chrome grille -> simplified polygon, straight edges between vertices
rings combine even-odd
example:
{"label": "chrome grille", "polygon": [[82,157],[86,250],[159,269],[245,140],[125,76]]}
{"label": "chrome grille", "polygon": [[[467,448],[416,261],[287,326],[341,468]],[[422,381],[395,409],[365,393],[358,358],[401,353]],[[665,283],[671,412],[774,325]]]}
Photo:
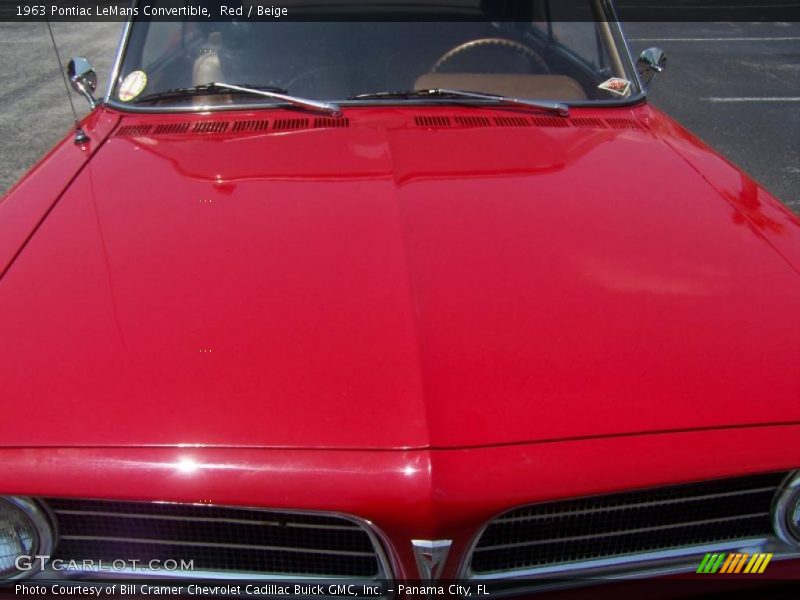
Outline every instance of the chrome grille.
{"label": "chrome grille", "polygon": [[386,567],[377,539],[361,522],[344,516],[323,514],[223,507],[191,504],[151,503],[64,499],[46,499],[47,504],[57,520],[58,542],[52,558],[81,561],[85,559],[103,560],[109,563],[116,559],[139,560],[143,566],[155,559],[193,560],[194,572],[221,573],[238,573],[248,576],[264,575],[318,577],[380,578],[386,576]]}
{"label": "chrome grille", "polygon": [[787,473],[769,473],[750,476],[539,504],[518,508],[499,516],[489,523],[480,536],[469,561],[472,574],[479,575],[538,569],[563,564],[640,554],[734,540],[765,537],[772,535],[771,506],[775,493]]}

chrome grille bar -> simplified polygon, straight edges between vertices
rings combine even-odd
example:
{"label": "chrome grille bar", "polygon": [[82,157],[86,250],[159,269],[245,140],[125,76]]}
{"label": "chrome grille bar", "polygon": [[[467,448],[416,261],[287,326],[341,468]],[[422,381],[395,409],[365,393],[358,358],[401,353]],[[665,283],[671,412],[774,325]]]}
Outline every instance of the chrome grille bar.
{"label": "chrome grille bar", "polygon": [[[721,523],[738,519],[758,518],[766,516],[769,517],[770,513],[766,512],[747,515],[742,515],[735,517],[716,519],[710,519],[699,521],[691,521],[684,523],[646,527],[604,533],[603,536],[608,537],[619,536],[684,527],[717,523]],[[539,540],[480,547],[475,549],[476,552],[482,552],[500,549],[532,546],[557,542],[577,541],[594,539],[598,536],[594,534],[555,538],[547,538]]]}
{"label": "chrome grille bar", "polygon": [[[53,558],[68,561],[99,560],[110,562],[121,558],[147,564],[154,559],[193,560],[194,571],[184,573],[186,577],[198,578],[211,577],[296,578],[343,578],[372,581],[388,578],[391,574],[387,558],[376,534],[367,523],[356,518],[341,514],[242,508],[199,504],[131,502],[51,498],[44,500],[56,520],[59,534]],[[152,577],[159,573],[144,570],[140,575]],[[171,572],[163,576],[176,577],[176,572]]]}
{"label": "chrome grille bar", "polygon": [[540,519],[546,519],[615,511],[620,510],[634,510],[640,508],[662,506],[697,501],[707,500],[765,492],[774,493],[775,487],[761,487],[747,490],[713,494],[665,500],[616,505],[596,508],[529,515],[517,517],[502,517],[495,519],[493,523],[509,523]]}
{"label": "chrome grille bar", "polygon": [[102,516],[107,517],[135,519],[146,519],[170,521],[181,521],[235,524],[261,526],[265,525],[320,529],[358,531],[359,527],[355,525],[324,525],[320,524],[312,525],[300,523],[257,520],[222,518],[192,517],[186,517],[154,515],[139,513],[128,513],[97,511],[73,510],[53,510],[54,514],[61,515]]}
{"label": "chrome grille bar", "polygon": [[771,520],[771,506],[776,492],[787,473],[781,472],[709,481],[543,503],[516,508],[498,516],[487,524],[475,539],[462,569],[462,576],[477,579],[487,579],[542,576],[557,577],[589,571],[594,576],[604,573],[627,573],[624,565],[641,570],[652,567],[654,561],[678,560],[705,547],[735,548],[741,543],[768,545],[779,543],[774,537]]}
{"label": "chrome grille bar", "polygon": [[328,549],[324,550],[309,548],[295,548],[284,546],[252,545],[245,544],[217,543],[201,541],[164,540],[141,538],[102,537],[92,536],[62,535],[59,539],[64,540],[87,541],[103,541],[111,543],[138,544],[148,544],[172,546],[194,546],[210,548],[230,548],[256,550],[290,552],[313,554],[321,554],[345,556],[353,556],[372,557],[375,553],[369,552],[364,552],[333,550]]}

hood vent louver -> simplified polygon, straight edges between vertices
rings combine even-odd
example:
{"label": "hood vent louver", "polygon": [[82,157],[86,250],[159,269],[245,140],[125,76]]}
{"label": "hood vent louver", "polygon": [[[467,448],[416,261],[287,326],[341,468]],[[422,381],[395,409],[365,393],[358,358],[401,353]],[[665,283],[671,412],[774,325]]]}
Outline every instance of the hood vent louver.
{"label": "hood vent louver", "polygon": [[464,127],[488,127],[492,125],[488,117],[482,116],[457,116],[453,119],[457,125]]}
{"label": "hood vent louver", "polygon": [[602,119],[598,118],[586,117],[576,117],[570,119],[573,126],[579,127],[600,129],[604,129],[607,127],[605,123]]}
{"label": "hood vent louver", "polygon": [[186,133],[188,130],[190,125],[187,121],[182,123],[175,123],[163,124],[157,125],[152,133],[153,135],[176,134]]}
{"label": "hood vent louver", "polygon": [[345,128],[349,127],[349,119],[342,117],[317,117],[314,121],[314,128]]}
{"label": "hood vent louver", "polygon": [[[154,126],[147,124],[133,124],[120,127],[114,135],[118,137],[132,137],[186,134],[252,133],[268,131],[297,131],[305,129],[337,129],[350,127],[350,119],[331,117],[310,118],[252,119],[229,121],[211,121],[162,123]],[[544,115],[523,116],[519,115],[488,116],[482,115],[441,115],[430,114],[414,116],[414,126],[428,129],[441,128],[481,128],[504,127],[577,128],[625,130],[632,131],[646,131],[646,127],[635,118],[625,117],[573,117],[567,118]]]}
{"label": "hood vent louver", "polygon": [[287,119],[279,119],[274,122],[273,130],[286,130],[288,131],[293,130],[306,129],[309,125],[309,119],[305,118],[289,118]]}
{"label": "hood vent louver", "polygon": [[570,127],[570,120],[563,117],[531,117],[531,121],[538,127]]}
{"label": "hood vent louver", "polygon": [[540,116],[535,116],[531,118],[535,126],[542,127],[551,127],[564,128],[570,126],[570,120],[562,117]]}
{"label": "hood vent louver", "polygon": [[574,128],[631,130],[644,131],[645,127],[634,118],[624,118],[574,117],[568,118],[552,116],[538,115],[528,117],[524,116],[496,116],[491,118],[479,115],[458,116],[432,115],[419,115],[414,117],[414,124],[418,127],[429,128],[482,127],[528,127],[533,126],[547,128]]}
{"label": "hood vent louver", "polygon": [[149,133],[152,127],[149,125],[131,125],[122,127],[116,132],[115,137],[132,137],[143,136]]}
{"label": "hood vent louver", "polygon": [[[262,132],[270,130],[277,131],[295,131],[312,128],[317,129],[346,128],[350,127],[350,122],[348,118],[318,117],[312,120],[308,118],[285,118],[272,121],[267,119],[250,119],[231,121],[203,121],[194,123],[184,122],[159,124],[155,126],[144,124],[127,125],[119,128],[115,135],[117,137],[132,137],[148,135],[193,134],[248,133]],[[488,118],[478,117],[475,126],[485,126],[489,124]]]}
{"label": "hood vent louver", "polygon": [[270,122],[267,120],[243,120],[239,121],[235,121],[232,128],[232,132],[240,133],[245,132],[255,132],[267,130]]}
{"label": "hood vent louver", "polygon": [[199,122],[195,124],[192,130],[193,133],[222,133],[228,130],[229,123],[226,121],[209,121],[207,122]]}
{"label": "hood vent louver", "polygon": [[501,117],[494,117],[494,123],[496,126],[507,127],[527,127],[531,125],[530,121],[524,117],[506,116]]}
{"label": "hood vent louver", "polygon": [[415,116],[415,124],[419,127],[424,127],[428,128],[437,127],[450,127],[451,125],[450,118],[445,116],[431,115],[424,115],[420,116]]}

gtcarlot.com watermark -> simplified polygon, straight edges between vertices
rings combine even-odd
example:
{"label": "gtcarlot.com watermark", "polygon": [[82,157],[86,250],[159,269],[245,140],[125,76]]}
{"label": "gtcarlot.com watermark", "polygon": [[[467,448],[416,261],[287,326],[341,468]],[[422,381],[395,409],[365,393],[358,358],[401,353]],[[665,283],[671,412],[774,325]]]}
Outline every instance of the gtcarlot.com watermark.
{"label": "gtcarlot.com watermark", "polygon": [[109,572],[122,573],[140,571],[194,571],[194,560],[174,559],[169,558],[144,561],[133,559],[96,560],[90,559],[79,560],[71,559],[56,559],[50,560],[50,555],[21,555],[15,558],[15,566],[17,570],[22,571],[40,570],[46,567],[54,571]]}

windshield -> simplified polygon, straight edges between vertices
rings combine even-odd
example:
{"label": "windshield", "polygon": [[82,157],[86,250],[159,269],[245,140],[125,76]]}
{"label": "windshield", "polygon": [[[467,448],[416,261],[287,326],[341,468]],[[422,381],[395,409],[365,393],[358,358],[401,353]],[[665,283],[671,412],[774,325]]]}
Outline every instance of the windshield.
{"label": "windshield", "polygon": [[[448,102],[453,98],[415,95],[414,90],[460,90],[524,99],[575,103],[624,101],[640,93],[619,28],[607,19],[605,0],[573,0],[564,12],[564,0],[498,0],[494,3],[475,0],[435,0],[423,5],[393,3],[392,20],[379,20],[386,14],[381,2],[331,2],[325,5],[326,14],[316,15],[320,0],[294,0],[286,5],[305,20],[274,19],[262,21],[236,17],[222,21],[156,21],[140,15],[132,25],[117,78],[109,99],[111,103],[134,107],[157,107],[163,110],[281,103],[258,95],[226,91],[207,84],[220,83],[270,90],[308,99],[346,103]],[[349,20],[336,20],[336,15],[347,14]],[[239,4],[247,15],[249,3]],[[356,5],[358,13],[345,12]],[[492,20],[509,15],[510,20]]]}

